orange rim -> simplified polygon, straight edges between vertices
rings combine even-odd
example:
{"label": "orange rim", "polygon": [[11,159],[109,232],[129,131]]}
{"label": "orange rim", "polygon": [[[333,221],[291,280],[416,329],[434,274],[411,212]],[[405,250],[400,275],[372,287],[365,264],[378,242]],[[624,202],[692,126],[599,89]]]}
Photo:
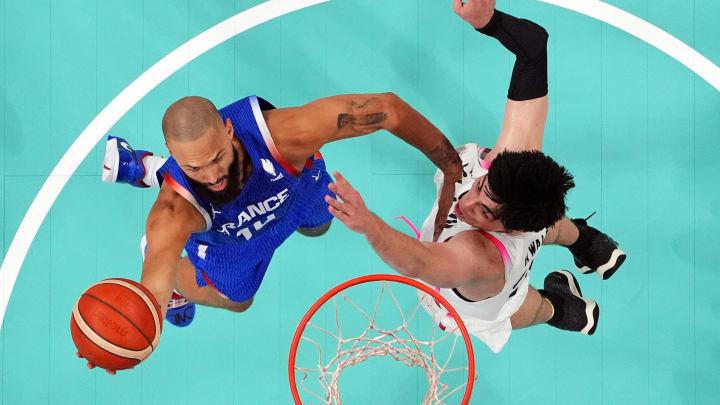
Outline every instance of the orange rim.
{"label": "orange rim", "polygon": [[454,319],[460,330],[465,344],[469,367],[465,393],[462,400],[461,404],[464,405],[468,404],[471,396],[475,372],[474,355],[470,338],[465,326],[459,315],[446,299],[433,289],[413,279],[403,276],[387,274],[376,274],[364,276],[349,280],[333,288],[317,300],[306,313],[298,325],[292,340],[290,353],[288,370],[290,383],[290,387],[295,404],[300,405],[302,404],[296,384],[295,371],[295,363],[298,345],[307,324],[318,309],[339,292],[353,286],[370,282],[383,281],[387,281],[405,284],[421,290],[430,295],[445,307]]}

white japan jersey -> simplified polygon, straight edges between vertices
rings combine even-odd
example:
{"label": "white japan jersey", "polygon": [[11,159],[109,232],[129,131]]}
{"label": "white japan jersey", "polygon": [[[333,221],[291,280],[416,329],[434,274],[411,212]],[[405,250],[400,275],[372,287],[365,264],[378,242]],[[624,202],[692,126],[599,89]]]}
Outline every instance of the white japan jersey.
{"label": "white japan jersey", "polygon": [[[453,307],[462,318],[468,331],[485,342],[497,354],[508,340],[511,330],[510,318],[520,307],[527,296],[529,273],[532,263],[544,240],[547,230],[537,232],[527,232],[512,234],[493,232],[481,232],[499,248],[505,267],[505,286],[498,295],[481,301],[473,302],[461,298],[453,289],[434,287]],[[446,241],[461,232],[477,229],[459,220],[454,213],[455,204],[472,186],[475,180],[487,173],[488,163],[481,159],[490,150],[471,143],[456,147],[463,164],[463,177],[460,184],[456,183],[455,196],[445,227],[437,241]],[[439,324],[448,330],[457,329],[452,317],[431,297],[421,292],[420,296],[423,306]],[[436,198],[432,211],[423,224],[420,237],[420,241],[433,241],[434,223],[438,208],[438,202]],[[434,179],[439,195],[443,182],[443,173],[438,169]]]}

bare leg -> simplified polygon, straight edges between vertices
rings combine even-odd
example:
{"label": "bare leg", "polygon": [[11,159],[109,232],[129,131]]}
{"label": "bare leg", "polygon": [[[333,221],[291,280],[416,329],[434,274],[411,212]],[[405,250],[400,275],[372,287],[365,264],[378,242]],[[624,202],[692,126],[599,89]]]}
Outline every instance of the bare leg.
{"label": "bare leg", "polygon": [[578,239],[579,231],[577,227],[569,218],[565,216],[551,227],[548,230],[546,237],[543,242],[544,245],[555,244],[566,246],[571,245]]}
{"label": "bare leg", "polygon": [[512,315],[511,319],[512,329],[519,329],[538,324],[545,323],[550,320],[554,313],[553,308],[549,301],[542,297],[535,288],[529,286],[528,294],[524,302],[518,311]]}
{"label": "bare leg", "polygon": [[187,258],[181,258],[179,262],[176,274],[175,288],[188,300],[197,304],[202,305],[226,309],[235,312],[243,312],[249,308],[253,301],[253,297],[243,302],[236,302],[222,296],[211,286],[199,287],[196,282],[195,275],[195,268]]}

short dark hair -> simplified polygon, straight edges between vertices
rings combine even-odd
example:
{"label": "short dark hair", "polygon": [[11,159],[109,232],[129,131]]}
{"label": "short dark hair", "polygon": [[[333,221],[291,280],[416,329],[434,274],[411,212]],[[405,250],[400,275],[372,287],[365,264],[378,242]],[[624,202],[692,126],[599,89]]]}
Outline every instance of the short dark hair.
{"label": "short dark hair", "polygon": [[564,216],[567,208],[565,201],[567,192],[575,186],[572,175],[562,166],[557,163],[551,158],[539,151],[503,151],[493,161],[487,175],[489,197],[501,206],[493,217],[500,219],[505,228],[510,231],[531,231],[536,232],[551,226]]}
{"label": "short dark hair", "polygon": [[170,141],[177,142],[191,142],[201,137],[207,129],[215,125],[223,126],[223,120],[215,106],[211,101],[205,98],[197,96],[190,96],[182,98],[171,105],[166,111],[162,120],[162,128],[166,142]]}

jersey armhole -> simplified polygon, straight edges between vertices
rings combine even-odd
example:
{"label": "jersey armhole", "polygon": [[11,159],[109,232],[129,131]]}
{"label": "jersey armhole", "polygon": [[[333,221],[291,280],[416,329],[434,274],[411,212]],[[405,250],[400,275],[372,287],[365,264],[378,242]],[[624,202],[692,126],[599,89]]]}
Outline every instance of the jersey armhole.
{"label": "jersey armhole", "polygon": [[278,162],[285,171],[294,177],[298,177],[302,173],[296,169],[280,154],[271,136],[262,112],[257,96],[251,96],[249,99],[252,111],[257,125],[268,150],[273,158]]}
{"label": "jersey armhole", "polygon": [[498,249],[501,255],[502,260],[503,264],[507,265],[510,261],[510,257],[506,248],[502,242],[494,236],[486,232],[482,231],[480,233],[492,242]]}
{"label": "jersey armhole", "polygon": [[485,152],[489,153],[491,150],[490,148],[482,147],[478,146],[478,160],[480,164],[485,170],[489,170],[491,166],[491,162],[489,162],[481,158]]}
{"label": "jersey armhole", "polygon": [[177,182],[170,174],[166,172],[163,176],[163,180],[177,193],[193,205],[203,217],[206,223],[206,227],[205,231],[211,230],[212,221],[208,213],[197,201],[190,191]]}

